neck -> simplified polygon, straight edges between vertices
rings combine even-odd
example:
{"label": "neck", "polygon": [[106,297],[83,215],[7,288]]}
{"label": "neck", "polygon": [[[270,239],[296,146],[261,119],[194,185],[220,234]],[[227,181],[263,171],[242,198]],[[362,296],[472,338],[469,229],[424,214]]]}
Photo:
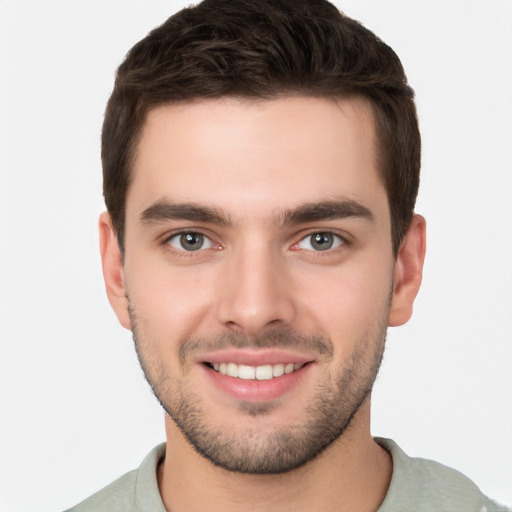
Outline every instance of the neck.
{"label": "neck", "polygon": [[272,510],[277,512],[306,510],[310,512],[327,510],[373,512],[377,511],[386,494],[392,474],[392,462],[388,453],[373,441],[369,426],[369,399],[359,409],[348,428],[341,437],[317,457],[296,470],[276,475],[255,475],[235,473],[215,466],[197,453],[190,445],[170,418],[166,416],[167,450],[165,460],[160,466],[158,475],[160,491],[166,509],[170,512],[197,512],[207,510],[211,512],[234,512],[250,510],[256,512]]}

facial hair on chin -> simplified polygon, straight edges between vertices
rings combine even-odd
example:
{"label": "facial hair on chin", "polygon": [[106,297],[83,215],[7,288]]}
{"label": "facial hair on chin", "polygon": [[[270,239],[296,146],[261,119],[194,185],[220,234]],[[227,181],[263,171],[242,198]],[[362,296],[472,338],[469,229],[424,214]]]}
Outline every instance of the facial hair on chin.
{"label": "facial hair on chin", "polygon": [[[208,339],[194,338],[186,339],[180,344],[179,353],[181,376],[171,375],[163,362],[152,353],[151,341],[139,329],[135,310],[131,304],[129,308],[133,336],[138,357],[146,378],[158,400],[194,449],[213,464],[230,471],[253,474],[277,474],[293,470],[313,459],[346,432],[352,419],[364,401],[370,394],[380,366],[385,344],[387,316],[383,314],[381,319],[357,340],[356,348],[342,367],[334,368],[329,363],[333,358],[334,351],[332,342],[320,335],[307,336],[289,329],[276,330],[257,338],[249,338],[231,333]],[[199,396],[192,388],[186,376],[191,366],[194,352],[205,349],[282,347],[297,347],[318,355],[324,377],[317,386],[315,394],[300,423],[284,427],[267,433],[258,428],[246,428],[241,432],[219,428],[210,423]],[[259,417],[269,414],[277,404],[256,404],[249,402],[239,402],[239,413]]]}

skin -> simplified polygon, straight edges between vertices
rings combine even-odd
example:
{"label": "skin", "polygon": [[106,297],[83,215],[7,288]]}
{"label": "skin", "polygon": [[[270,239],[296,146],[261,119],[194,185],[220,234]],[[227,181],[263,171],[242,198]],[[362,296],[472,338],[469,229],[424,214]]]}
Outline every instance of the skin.
{"label": "skin", "polygon": [[[235,452],[249,445],[271,457],[271,437],[278,432],[303,432],[305,418],[314,419],[312,411],[319,389],[333,389],[351,369],[371,388],[384,345],[385,327],[403,324],[411,317],[413,302],[420,286],[425,247],[425,220],[416,214],[395,260],[392,253],[390,216],[386,193],[378,173],[373,122],[370,108],[363,99],[286,98],[255,102],[226,98],[159,107],[149,113],[138,149],[126,203],[126,251],[123,259],[107,213],[100,217],[101,252],[108,297],[123,327],[136,330],[138,352],[146,374],[167,410],[176,410],[182,400],[199,409],[203,429],[229,433],[229,444]],[[256,475],[220,468],[196,452],[170,415],[166,416],[167,452],[158,474],[161,495],[167,510],[285,510],[377,510],[385,496],[393,468],[389,455],[373,441],[370,431],[370,395],[365,393],[342,434],[315,457],[292,470],[272,475]],[[203,363],[223,354],[222,339],[245,340],[250,346],[236,349],[233,357],[296,357],[308,363],[291,386],[271,398],[252,395],[247,399],[218,387],[218,376]],[[331,203],[360,206],[365,212],[315,218],[290,214],[305,205]],[[272,334],[289,332],[308,337],[320,336],[330,350],[326,355],[306,344],[272,343]],[[217,213],[217,217],[172,218],[162,205],[190,204]],[[184,251],[176,234],[185,229],[204,234],[208,241],[200,251]],[[311,245],[311,233],[334,233],[335,245],[322,252]],[[254,345],[255,340],[266,340],[264,348]],[[355,384],[344,383],[346,389],[352,390]]]}

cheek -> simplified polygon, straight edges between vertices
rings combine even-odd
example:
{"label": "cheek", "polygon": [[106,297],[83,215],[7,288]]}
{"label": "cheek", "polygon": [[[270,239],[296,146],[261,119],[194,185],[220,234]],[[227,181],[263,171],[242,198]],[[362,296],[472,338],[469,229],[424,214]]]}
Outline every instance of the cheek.
{"label": "cheek", "polygon": [[137,316],[139,327],[152,336],[155,341],[162,340],[167,343],[173,340],[180,340],[196,332],[197,327],[201,322],[212,301],[213,291],[211,270],[184,266],[180,267],[172,267],[161,262],[154,261],[149,264],[142,264],[133,259],[131,263],[126,265],[126,283],[130,299]]}
{"label": "cheek", "polygon": [[310,317],[315,324],[313,328],[320,331],[335,342],[338,338],[343,340],[343,346],[349,346],[356,342],[358,338],[382,323],[383,319],[389,313],[389,302],[392,283],[392,274],[388,265],[374,265],[368,266],[347,265],[342,267],[330,269],[330,272],[318,273],[314,279],[303,282],[301,295],[305,298],[302,302],[305,315]]}

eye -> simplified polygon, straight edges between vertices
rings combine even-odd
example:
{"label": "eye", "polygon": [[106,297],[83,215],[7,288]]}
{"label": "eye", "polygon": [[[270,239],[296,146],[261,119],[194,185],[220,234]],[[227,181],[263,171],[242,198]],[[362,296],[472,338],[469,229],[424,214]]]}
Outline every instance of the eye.
{"label": "eye", "polygon": [[326,251],[330,249],[336,248],[344,244],[345,240],[340,236],[330,232],[316,232],[308,235],[301,240],[297,245],[299,248],[308,250],[317,251]]}
{"label": "eye", "polygon": [[201,233],[197,232],[181,232],[183,233],[178,233],[172,236],[167,240],[167,244],[175,249],[189,252],[212,248],[214,244],[210,239]]}

